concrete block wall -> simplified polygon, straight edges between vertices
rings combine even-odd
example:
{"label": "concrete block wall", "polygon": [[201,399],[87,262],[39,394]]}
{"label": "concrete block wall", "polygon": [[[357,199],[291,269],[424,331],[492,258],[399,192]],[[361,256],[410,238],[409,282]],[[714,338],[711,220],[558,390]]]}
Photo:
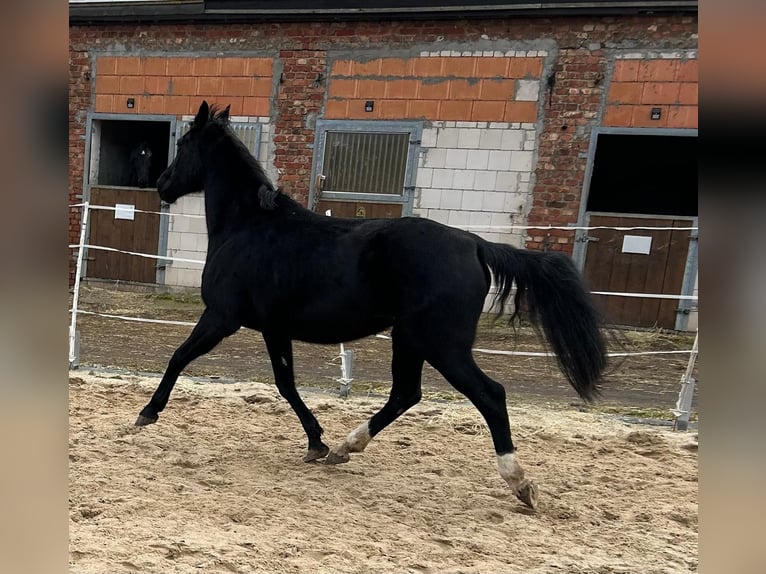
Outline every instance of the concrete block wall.
{"label": "concrete block wall", "polygon": [[489,240],[522,246],[525,234],[524,230],[512,229],[512,225],[521,225],[530,204],[531,179],[533,179],[536,142],[535,124],[512,122],[461,122],[437,121],[424,128],[418,165],[413,214],[472,231]]}

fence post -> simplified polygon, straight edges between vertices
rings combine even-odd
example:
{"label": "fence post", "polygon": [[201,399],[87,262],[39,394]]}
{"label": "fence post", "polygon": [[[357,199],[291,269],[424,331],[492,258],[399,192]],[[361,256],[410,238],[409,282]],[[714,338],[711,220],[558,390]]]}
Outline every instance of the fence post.
{"label": "fence post", "polygon": [[686,370],[681,382],[681,387],[675,409],[672,411],[676,417],[674,425],[675,430],[685,431],[688,429],[692,403],[694,392],[696,382],[692,375],[698,353],[698,330],[697,332]]}
{"label": "fence post", "polygon": [[83,211],[81,219],[81,228],[76,267],[69,333],[69,369],[76,368],[79,364],[79,338],[76,329],[76,323],[83,261],[84,257],[86,230],[88,222],[89,208],[89,202],[83,202]]}
{"label": "fence post", "polygon": [[351,387],[353,369],[354,353],[352,349],[345,349],[345,348],[342,342],[340,346],[341,351],[340,355],[341,357],[341,369],[342,373],[340,383],[339,395],[342,397],[346,397],[349,395]]}

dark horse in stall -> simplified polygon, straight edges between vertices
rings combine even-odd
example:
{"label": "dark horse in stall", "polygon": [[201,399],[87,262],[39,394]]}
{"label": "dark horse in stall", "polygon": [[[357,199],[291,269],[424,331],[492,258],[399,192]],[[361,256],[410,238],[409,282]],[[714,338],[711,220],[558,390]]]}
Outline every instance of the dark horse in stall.
{"label": "dark horse in stall", "polygon": [[130,155],[130,185],[135,185],[141,188],[146,188],[150,186],[152,159],[152,152],[149,146],[146,142],[142,142],[134,148]]}
{"label": "dark horse in stall", "polygon": [[[580,397],[592,401],[606,364],[605,345],[598,317],[578,272],[566,254],[527,251],[486,241],[476,235],[421,218],[359,220],[329,217],[311,212],[273,186],[259,164],[228,127],[229,108],[219,111],[203,102],[188,133],[179,140],[176,158],[158,180],[159,197],[171,203],[186,194],[204,189],[209,245],[202,280],[202,296],[206,307],[189,338],[174,353],[160,384],[135,423],[140,426],[156,422],[180,373],[191,361],[213,349],[223,339],[243,327],[262,331],[279,391],[296,413],[308,437],[307,462],[323,458],[331,464],[349,461],[349,453],[362,451],[370,440],[421,399],[421,371],[426,360],[475,405],[485,419],[493,439],[499,471],[519,499],[534,508],[538,492],[517,461],[508,418],[504,388],[481,371],[471,355],[476,329],[493,276],[499,291],[495,303],[501,307],[513,296],[515,308],[510,320],[516,319],[522,306],[532,323],[540,326],[562,370]],[[331,450],[322,440],[322,427],[297,393],[293,367],[292,340],[332,345],[368,336],[390,327],[392,331],[392,390],[384,407]]]}

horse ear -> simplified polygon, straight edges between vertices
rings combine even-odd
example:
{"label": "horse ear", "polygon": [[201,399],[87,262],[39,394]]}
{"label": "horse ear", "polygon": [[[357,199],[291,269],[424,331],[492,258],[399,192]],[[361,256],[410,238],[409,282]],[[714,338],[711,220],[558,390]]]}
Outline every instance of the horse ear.
{"label": "horse ear", "polygon": [[205,124],[209,118],[210,110],[208,103],[204,99],[201,105],[194,120],[194,124],[197,126],[201,126]]}
{"label": "horse ear", "polygon": [[231,105],[227,105],[225,109],[220,113],[218,117],[225,122],[229,122],[230,110]]}

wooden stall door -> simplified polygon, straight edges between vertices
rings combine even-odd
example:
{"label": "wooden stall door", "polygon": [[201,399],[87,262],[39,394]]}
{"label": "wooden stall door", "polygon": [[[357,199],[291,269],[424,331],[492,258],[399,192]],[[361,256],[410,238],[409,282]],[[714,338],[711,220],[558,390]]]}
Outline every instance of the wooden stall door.
{"label": "wooden stall door", "polygon": [[[92,210],[90,216],[90,236],[89,241],[90,245],[110,247],[126,251],[156,255],[158,251],[160,216],[154,214],[134,213],[134,219],[118,219],[114,210]],[[156,283],[157,260],[153,259],[113,252],[92,249],[88,251],[87,277],[92,278],[143,283]],[[139,189],[100,187],[92,186],[90,192],[91,204],[112,207],[118,204],[134,205],[137,210],[160,212],[160,199],[155,189]]]}
{"label": "wooden stall door", "polygon": [[346,201],[335,200],[331,201],[321,200],[317,203],[316,211],[323,215],[327,210],[331,210],[331,216],[345,218],[359,218],[363,219],[378,218],[400,218],[402,215],[402,204],[388,203],[378,203],[354,201],[350,200]]}
{"label": "wooden stall door", "polygon": [[[687,230],[642,230],[620,231],[612,229],[588,230],[588,235],[592,238],[587,245],[584,274],[591,291],[635,293],[681,294],[691,232]],[[655,299],[596,295],[597,306],[605,313],[607,322],[618,325],[675,329],[679,301],[674,299]],[[655,219],[631,217],[591,215],[589,226],[624,227],[692,227],[695,223],[689,219]],[[623,252],[624,239],[626,235],[652,238],[649,254]]]}

